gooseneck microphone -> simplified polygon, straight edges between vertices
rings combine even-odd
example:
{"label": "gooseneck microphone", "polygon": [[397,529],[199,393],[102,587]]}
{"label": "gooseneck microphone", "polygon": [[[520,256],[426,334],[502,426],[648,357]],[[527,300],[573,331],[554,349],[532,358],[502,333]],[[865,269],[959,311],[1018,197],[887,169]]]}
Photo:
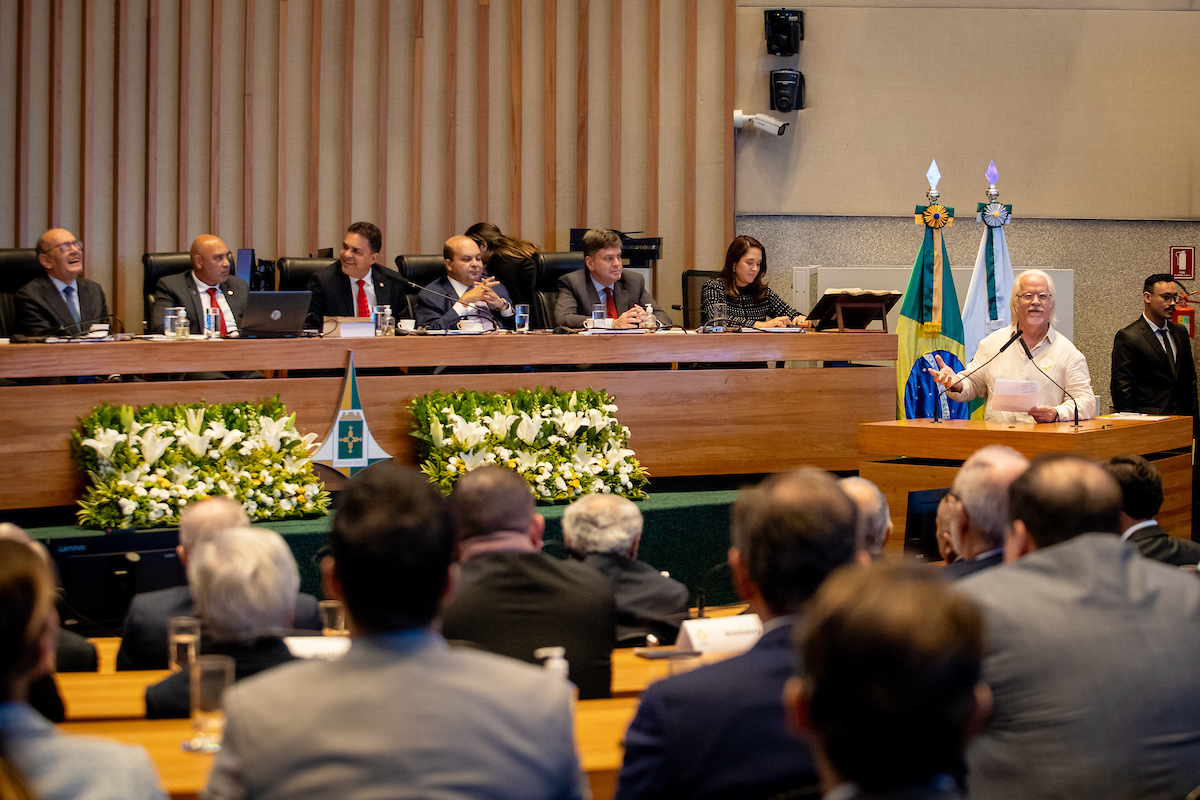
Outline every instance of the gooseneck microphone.
{"label": "gooseneck microphone", "polygon": [[1078,403],[1071,393],[1041,368],[1034,359],[1026,343],[1022,339],[1021,344],[1022,348],[1032,364],[1042,374],[1064,393],[1072,402],[1074,406],[1074,422],[1073,427],[1080,428]]}
{"label": "gooseneck microphone", "polygon": [[[454,303],[460,303],[459,298],[419,284],[403,275],[397,275],[401,280],[410,285],[421,290],[426,291],[446,299],[450,299]],[[503,325],[498,323],[489,306],[485,303],[481,310],[479,306],[470,306],[478,311],[482,310],[486,312],[489,320],[495,328],[503,327]]]}
{"label": "gooseneck microphone", "polygon": [[[120,319],[114,314],[110,314],[87,319],[82,319],[77,323],[73,323],[66,325],[59,325],[55,333],[48,335],[52,336],[66,338],[85,338],[88,334],[91,325],[97,323],[106,322],[111,324],[115,320],[120,323]],[[77,328],[79,332],[73,332],[71,328]]]}
{"label": "gooseneck microphone", "polygon": [[[962,374],[959,378],[960,383],[983,368],[1005,351],[1022,336],[1023,332],[1018,327],[1008,341],[992,356],[980,365],[969,371]],[[941,389],[938,393],[939,400],[938,405],[940,412],[940,398],[948,392],[950,388],[937,384]],[[933,418],[935,423],[940,422],[940,413]]]}

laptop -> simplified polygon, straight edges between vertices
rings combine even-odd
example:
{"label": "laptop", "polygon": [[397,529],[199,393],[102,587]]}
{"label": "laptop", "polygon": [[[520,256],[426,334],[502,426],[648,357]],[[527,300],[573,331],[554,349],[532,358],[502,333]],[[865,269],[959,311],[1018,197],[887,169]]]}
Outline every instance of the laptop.
{"label": "laptop", "polygon": [[312,294],[310,291],[251,291],[249,295],[248,302],[240,329],[241,338],[277,338],[299,336],[303,330]]}

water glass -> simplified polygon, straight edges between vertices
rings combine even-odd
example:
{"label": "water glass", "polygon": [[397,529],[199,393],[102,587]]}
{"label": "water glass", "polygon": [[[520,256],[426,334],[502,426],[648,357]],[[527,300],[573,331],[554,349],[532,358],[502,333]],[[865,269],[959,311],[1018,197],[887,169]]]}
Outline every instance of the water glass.
{"label": "water glass", "polygon": [[168,644],[169,650],[168,661],[171,671],[177,672],[188,667],[195,662],[197,655],[201,626],[199,619],[191,616],[178,616],[169,618],[168,627]]}
{"label": "water glass", "polygon": [[322,625],[322,635],[327,636],[348,636],[345,620],[345,608],[340,600],[323,600],[318,603]]}
{"label": "water glass", "polygon": [[712,312],[707,322],[710,329],[716,331],[723,331],[725,323],[727,322],[727,304],[718,302],[711,305]]}
{"label": "water glass", "polygon": [[525,333],[529,331],[530,319],[530,306],[527,304],[517,304],[515,307],[515,327],[518,332]]}
{"label": "water glass", "polygon": [[167,308],[164,313],[163,332],[166,337],[174,337],[176,328],[175,321],[178,318],[179,308]]}
{"label": "water glass", "polygon": [[604,327],[608,327],[602,322],[607,319],[607,309],[606,304],[595,304],[592,308],[592,317],[593,327],[599,328]]}
{"label": "water glass", "polygon": [[205,338],[212,339],[220,338],[220,320],[221,312],[219,308],[207,308],[204,313],[204,322],[203,331]]}
{"label": "water glass", "polygon": [[234,682],[235,664],[233,657],[219,655],[205,655],[200,657],[191,665],[190,676],[191,717],[193,734],[191,739],[183,744],[184,749],[191,752],[214,753],[220,750],[225,724],[224,700],[226,691]]}

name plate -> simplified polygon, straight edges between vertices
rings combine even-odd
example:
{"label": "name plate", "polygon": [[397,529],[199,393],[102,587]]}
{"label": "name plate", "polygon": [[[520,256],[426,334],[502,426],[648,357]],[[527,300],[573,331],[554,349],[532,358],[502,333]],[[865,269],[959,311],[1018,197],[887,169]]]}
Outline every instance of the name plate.
{"label": "name plate", "polygon": [[346,636],[290,636],[284,638],[284,642],[293,656],[303,659],[337,660],[350,650],[351,640]]}
{"label": "name plate", "polygon": [[677,650],[690,650],[703,653],[742,652],[750,649],[762,635],[762,623],[756,613],[736,616],[685,620],[682,624],[675,646]]}

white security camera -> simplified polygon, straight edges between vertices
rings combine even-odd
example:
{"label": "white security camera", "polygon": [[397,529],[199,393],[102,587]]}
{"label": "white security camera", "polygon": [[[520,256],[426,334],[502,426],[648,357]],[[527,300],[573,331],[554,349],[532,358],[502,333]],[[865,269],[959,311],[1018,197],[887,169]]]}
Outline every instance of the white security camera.
{"label": "white security camera", "polygon": [[746,115],[740,110],[735,110],[734,115],[734,127],[740,129],[747,123],[751,123],[754,127],[775,135],[782,136],[790,124],[765,114]]}

